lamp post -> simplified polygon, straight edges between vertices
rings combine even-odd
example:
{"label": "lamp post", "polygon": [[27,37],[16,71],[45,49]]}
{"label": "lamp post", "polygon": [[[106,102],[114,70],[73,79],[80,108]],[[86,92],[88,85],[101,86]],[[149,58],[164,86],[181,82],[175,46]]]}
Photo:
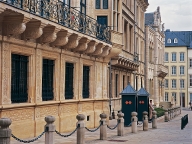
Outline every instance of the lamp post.
{"label": "lamp post", "polygon": [[182,75],[180,73],[180,107],[182,111],[182,100],[183,102],[182,95],[182,90],[181,85]]}

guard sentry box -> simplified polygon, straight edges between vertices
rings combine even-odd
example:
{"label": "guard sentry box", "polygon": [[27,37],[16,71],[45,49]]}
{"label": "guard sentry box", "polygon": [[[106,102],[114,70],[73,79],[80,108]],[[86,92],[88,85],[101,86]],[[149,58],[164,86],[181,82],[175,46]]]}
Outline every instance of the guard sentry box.
{"label": "guard sentry box", "polygon": [[127,87],[119,94],[122,95],[122,113],[124,113],[124,126],[129,126],[131,123],[131,114],[134,110],[135,112],[137,111],[136,107],[137,107],[136,103],[137,99],[136,101],[137,92],[134,89],[130,84],[130,82]]}
{"label": "guard sentry box", "polygon": [[137,93],[137,109],[138,117],[138,121],[142,121],[143,113],[145,111],[147,111],[149,115],[149,94],[142,86],[141,88]]}

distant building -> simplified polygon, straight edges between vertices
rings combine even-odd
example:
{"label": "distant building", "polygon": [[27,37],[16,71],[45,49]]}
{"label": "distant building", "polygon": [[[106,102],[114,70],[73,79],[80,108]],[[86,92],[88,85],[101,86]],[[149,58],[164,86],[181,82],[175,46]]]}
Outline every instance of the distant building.
{"label": "distant building", "polygon": [[146,42],[146,53],[145,51],[146,57],[146,70],[145,68],[146,76],[146,87],[145,85],[146,90],[150,93],[150,99],[152,99],[154,105],[159,106],[159,103],[163,101],[164,99],[164,79],[165,77],[168,73],[168,69],[165,67],[164,62],[164,46],[165,48],[164,41],[165,37],[164,32],[164,23],[163,25],[161,21],[160,6],[159,8],[158,6],[156,11],[151,13],[145,13],[145,22]]}
{"label": "distant building", "polygon": [[173,103],[171,104],[180,105],[181,103],[181,99],[182,101],[182,105],[183,107],[187,107],[190,100],[192,100],[192,32],[190,31],[170,31],[169,29],[165,31],[166,38],[165,41],[165,56],[164,61],[166,65],[169,69],[169,74],[166,76],[165,81],[165,101],[170,101]]}

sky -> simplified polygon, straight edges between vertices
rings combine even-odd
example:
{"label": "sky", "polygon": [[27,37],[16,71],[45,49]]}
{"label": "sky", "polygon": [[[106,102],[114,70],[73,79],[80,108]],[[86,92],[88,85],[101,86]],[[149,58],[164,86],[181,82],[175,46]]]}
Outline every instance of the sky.
{"label": "sky", "polygon": [[160,10],[162,23],[165,23],[165,30],[168,29],[169,29],[172,31],[192,31],[192,0],[148,0],[149,4],[149,5],[146,12],[153,12],[158,8],[156,7],[160,6]]}

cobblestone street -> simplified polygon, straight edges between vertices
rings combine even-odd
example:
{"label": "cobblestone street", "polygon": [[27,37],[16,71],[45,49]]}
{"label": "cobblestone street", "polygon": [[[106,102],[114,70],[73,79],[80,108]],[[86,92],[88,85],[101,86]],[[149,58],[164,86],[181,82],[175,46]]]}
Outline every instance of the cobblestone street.
{"label": "cobblestone street", "polygon": [[[131,133],[131,128],[126,126],[125,130],[125,134],[123,137],[117,136],[116,137],[117,131],[118,130],[107,130],[107,135],[108,139],[104,141],[99,140],[99,130],[93,133],[86,131],[85,134],[86,143],[89,144],[100,144],[98,143],[105,144],[115,144],[120,143],[139,144],[160,144],[158,143],[165,144],[191,144],[192,142],[192,134],[191,132],[192,124],[190,120],[192,117],[192,112],[187,109],[183,110],[181,115],[180,115],[168,122],[163,122],[163,119],[158,119],[158,128],[156,129],[152,129],[151,127],[151,123],[149,123],[149,130],[147,131],[142,131],[142,125],[138,126],[138,133],[136,134]],[[55,143],[56,144],[76,144],[76,133],[71,136],[67,138],[63,138],[56,134],[54,135]],[[189,122],[187,126],[186,126],[184,130],[181,130],[181,117],[185,115],[186,114],[188,114],[189,118]],[[45,137],[43,136],[42,138],[35,142],[33,143],[36,144],[44,144],[44,141]],[[111,122],[110,120],[110,127],[115,126],[116,122],[116,120],[112,120]],[[20,144],[14,140],[10,142],[12,143],[10,144]]]}

